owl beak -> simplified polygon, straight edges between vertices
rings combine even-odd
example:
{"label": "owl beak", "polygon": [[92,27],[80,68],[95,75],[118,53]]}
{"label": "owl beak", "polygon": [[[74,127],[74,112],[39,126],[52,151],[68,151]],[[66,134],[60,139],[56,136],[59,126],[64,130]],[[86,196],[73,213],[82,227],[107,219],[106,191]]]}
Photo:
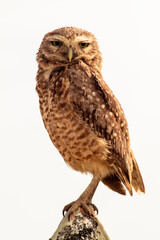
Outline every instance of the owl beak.
{"label": "owl beak", "polygon": [[68,52],[68,57],[70,63],[73,57],[73,51],[71,47],[69,47]]}

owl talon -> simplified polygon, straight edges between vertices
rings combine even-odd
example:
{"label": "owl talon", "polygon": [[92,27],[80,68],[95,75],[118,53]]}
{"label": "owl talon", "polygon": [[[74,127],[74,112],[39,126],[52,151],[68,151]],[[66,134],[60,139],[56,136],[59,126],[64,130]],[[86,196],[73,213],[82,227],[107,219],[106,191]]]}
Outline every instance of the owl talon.
{"label": "owl talon", "polygon": [[93,208],[94,212],[96,212],[97,216],[98,215],[98,211],[99,213],[97,206],[96,208],[95,204],[91,203],[88,204]]}
{"label": "owl talon", "polygon": [[68,215],[68,219],[70,222],[71,217],[77,210],[79,208],[83,209],[84,213],[88,216],[91,216],[93,211],[96,211],[98,215],[98,209],[94,204],[90,202],[86,203],[83,201],[82,201],[76,200],[78,201],[74,201],[65,206],[63,210],[63,215],[64,217],[66,211]]}
{"label": "owl talon", "polygon": [[69,210],[73,205],[75,202],[75,201],[72,202],[64,206],[62,213],[63,213],[63,216],[65,216],[65,213],[69,211]]}

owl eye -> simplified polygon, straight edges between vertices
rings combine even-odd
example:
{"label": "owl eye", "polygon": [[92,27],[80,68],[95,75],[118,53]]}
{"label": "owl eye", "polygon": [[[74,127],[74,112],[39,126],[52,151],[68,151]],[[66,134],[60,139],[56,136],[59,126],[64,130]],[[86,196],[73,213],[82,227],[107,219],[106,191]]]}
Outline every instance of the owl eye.
{"label": "owl eye", "polygon": [[89,43],[83,42],[82,42],[79,44],[81,48],[85,48],[89,46]]}
{"label": "owl eye", "polygon": [[55,41],[51,41],[52,45],[55,46],[61,46],[62,44],[60,41],[56,40]]}

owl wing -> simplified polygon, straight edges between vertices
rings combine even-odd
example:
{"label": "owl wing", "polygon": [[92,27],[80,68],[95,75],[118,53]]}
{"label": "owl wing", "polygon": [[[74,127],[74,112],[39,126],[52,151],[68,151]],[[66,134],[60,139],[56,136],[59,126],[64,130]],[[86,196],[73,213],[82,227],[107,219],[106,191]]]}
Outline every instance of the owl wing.
{"label": "owl wing", "polygon": [[100,138],[105,138],[110,144],[112,148],[112,155],[115,156],[110,163],[114,165],[116,169],[117,173],[121,180],[126,186],[130,193],[132,192],[130,183],[131,179],[131,174],[132,162],[129,156],[129,149],[130,145],[129,138],[128,127],[126,119],[120,104],[113,94],[109,87],[101,77],[101,79],[97,78],[94,74],[89,75],[79,70],[79,74],[72,74],[73,77],[69,80],[72,81],[71,88],[71,92],[72,100],[75,106],[78,110],[81,115],[83,119]]}

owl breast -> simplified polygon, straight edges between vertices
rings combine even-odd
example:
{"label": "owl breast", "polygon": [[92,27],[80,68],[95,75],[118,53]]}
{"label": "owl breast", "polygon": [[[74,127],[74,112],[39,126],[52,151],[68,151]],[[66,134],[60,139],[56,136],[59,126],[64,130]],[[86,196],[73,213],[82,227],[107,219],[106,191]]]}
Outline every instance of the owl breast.
{"label": "owl breast", "polygon": [[[41,84],[37,85],[37,90],[39,95],[40,101],[40,107],[43,120],[46,128],[53,143],[59,151],[62,156],[68,165],[74,169],[85,173],[89,172],[93,174],[96,172],[102,179],[113,171],[111,166],[107,165],[106,161],[108,153],[109,153],[107,141],[105,139],[98,137],[89,125],[83,119],[83,117],[79,109],[76,108],[73,101],[80,91],[82,96],[85,95],[85,90],[86,82],[84,81],[86,72],[85,74],[82,69],[75,69],[79,66],[74,66],[69,68],[64,69],[58,72],[52,72],[50,79],[43,90],[40,85]],[[75,83],[79,79],[80,84]]]}

